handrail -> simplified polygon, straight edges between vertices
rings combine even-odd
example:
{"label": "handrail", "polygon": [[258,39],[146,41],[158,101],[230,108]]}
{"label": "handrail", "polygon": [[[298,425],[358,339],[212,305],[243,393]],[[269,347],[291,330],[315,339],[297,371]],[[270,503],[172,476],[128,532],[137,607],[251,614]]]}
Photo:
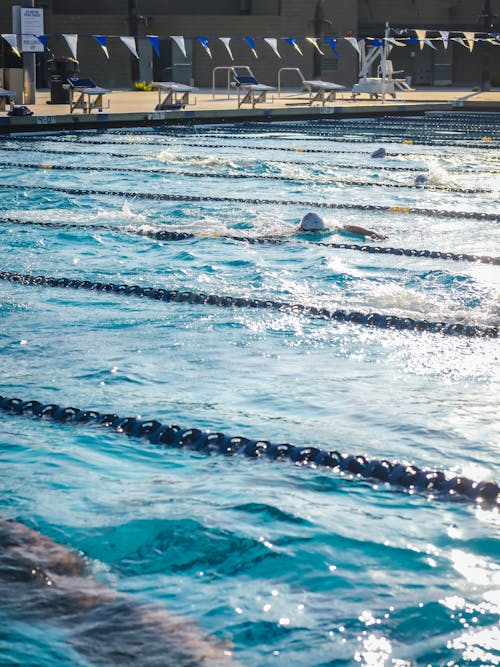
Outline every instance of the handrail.
{"label": "handrail", "polygon": [[302,81],[302,83],[305,79],[299,67],[283,67],[278,70],[278,98],[281,97],[281,73],[284,71],[293,71],[297,72]]}
{"label": "handrail", "polygon": [[231,74],[236,74],[236,70],[240,69],[244,69],[250,76],[254,76],[253,72],[249,66],[241,65],[236,65],[232,66],[218,66],[212,69],[212,99],[215,99],[215,82],[216,72],[220,70],[227,72],[227,95],[228,99],[230,98],[231,82]]}
{"label": "handrail", "polygon": [[233,68],[230,66],[218,66],[212,69],[212,99],[215,99],[215,81],[216,71],[223,70],[227,72],[227,86],[228,100],[230,96],[230,84],[231,72]]}

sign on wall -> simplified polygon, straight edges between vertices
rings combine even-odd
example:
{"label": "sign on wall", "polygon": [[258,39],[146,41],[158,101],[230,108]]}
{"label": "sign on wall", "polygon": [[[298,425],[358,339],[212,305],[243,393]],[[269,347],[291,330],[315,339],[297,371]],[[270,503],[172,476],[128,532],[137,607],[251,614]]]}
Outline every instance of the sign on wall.
{"label": "sign on wall", "polygon": [[29,8],[17,6],[13,6],[12,10],[13,22],[13,32],[20,36],[18,40],[18,47],[21,52],[31,53],[44,51],[44,46],[34,35],[44,35],[44,22],[43,9],[39,8]]}

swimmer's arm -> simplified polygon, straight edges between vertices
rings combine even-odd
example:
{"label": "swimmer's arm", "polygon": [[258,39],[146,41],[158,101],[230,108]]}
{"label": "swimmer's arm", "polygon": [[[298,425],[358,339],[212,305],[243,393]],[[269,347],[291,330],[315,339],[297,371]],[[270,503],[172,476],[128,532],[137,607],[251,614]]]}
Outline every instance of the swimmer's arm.
{"label": "swimmer's arm", "polygon": [[387,236],[378,233],[367,229],[360,226],[352,225],[345,225],[340,228],[349,233],[356,235],[363,236],[367,236],[374,239],[380,240],[384,240],[388,238]]}

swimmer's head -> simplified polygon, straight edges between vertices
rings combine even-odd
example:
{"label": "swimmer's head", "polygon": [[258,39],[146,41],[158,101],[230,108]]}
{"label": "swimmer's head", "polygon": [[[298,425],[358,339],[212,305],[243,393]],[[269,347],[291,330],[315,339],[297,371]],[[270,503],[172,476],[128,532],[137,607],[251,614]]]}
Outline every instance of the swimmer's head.
{"label": "swimmer's head", "polygon": [[315,232],[324,231],[326,227],[324,220],[317,214],[313,212],[309,212],[302,218],[299,229],[301,231],[311,231]]}

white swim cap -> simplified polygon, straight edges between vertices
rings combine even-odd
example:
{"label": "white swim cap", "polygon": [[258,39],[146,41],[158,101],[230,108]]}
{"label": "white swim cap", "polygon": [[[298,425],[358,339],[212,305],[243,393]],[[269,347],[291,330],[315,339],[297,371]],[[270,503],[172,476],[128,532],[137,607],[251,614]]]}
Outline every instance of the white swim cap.
{"label": "white swim cap", "polygon": [[322,218],[317,214],[313,212],[309,212],[303,217],[300,225],[300,229],[306,231],[321,231],[325,229],[325,224]]}

